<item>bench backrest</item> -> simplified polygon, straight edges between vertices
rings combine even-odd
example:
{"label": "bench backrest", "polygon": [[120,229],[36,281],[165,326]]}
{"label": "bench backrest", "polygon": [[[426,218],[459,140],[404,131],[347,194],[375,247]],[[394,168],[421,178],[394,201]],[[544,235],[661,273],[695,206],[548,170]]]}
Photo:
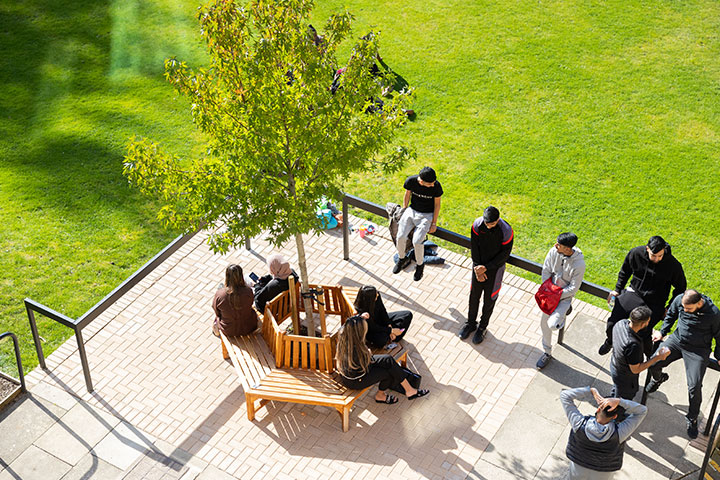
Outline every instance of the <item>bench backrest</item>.
{"label": "bench backrest", "polygon": [[317,370],[330,373],[334,371],[334,358],[330,336],[321,337],[323,338],[283,334],[282,339],[283,344],[281,361],[280,365],[284,368],[299,368],[311,370]]}
{"label": "bench backrest", "polygon": [[284,332],[279,328],[278,323],[269,302],[266,305],[261,329],[262,335],[268,347],[275,358],[275,365],[280,366],[282,357],[283,341]]}

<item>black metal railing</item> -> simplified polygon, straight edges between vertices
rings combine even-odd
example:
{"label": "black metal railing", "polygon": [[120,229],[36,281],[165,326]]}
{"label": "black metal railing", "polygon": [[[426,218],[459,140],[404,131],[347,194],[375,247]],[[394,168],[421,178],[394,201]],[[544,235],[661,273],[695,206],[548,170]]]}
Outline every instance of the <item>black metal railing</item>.
{"label": "black metal railing", "polygon": [[[345,194],[343,198],[343,235],[344,259],[349,261],[349,239],[348,216],[348,206],[352,206],[387,219],[388,215],[386,209],[382,206],[352,195]],[[466,249],[471,249],[470,238],[452,231],[440,227],[431,235]],[[540,276],[542,272],[542,265],[540,264],[516,255],[511,255],[508,262],[510,264]],[[580,290],[602,299],[606,301],[610,293],[609,289],[587,281],[583,281]]]}
{"label": "black metal railing", "polygon": [[[718,415],[712,427],[706,448],[704,457],[703,462],[697,477],[698,480],[703,480],[706,478],[705,474],[711,458],[713,452],[716,446],[714,441],[718,434],[718,430],[720,427],[720,415]],[[708,418],[707,426],[704,433],[706,436],[709,428],[712,421],[712,416]]]}
{"label": "black metal railing", "polygon": [[161,251],[84,314],[77,319],[73,319],[27,297],[24,301],[40,366],[43,370],[47,368],[35,317],[36,312],[46,317],[72,329],[75,335],[88,393],[94,391],[82,333],[82,329],[88,325],[109,307],[148,275],[164,261],[189,241],[197,232],[181,235],[176,238]]}
{"label": "black metal railing", "polygon": [[22,364],[18,341],[17,337],[14,333],[6,332],[0,335],[0,341],[5,338],[10,337],[13,342],[14,350],[18,372],[19,377],[18,378],[21,384],[21,390],[23,393],[27,391],[26,386]]}

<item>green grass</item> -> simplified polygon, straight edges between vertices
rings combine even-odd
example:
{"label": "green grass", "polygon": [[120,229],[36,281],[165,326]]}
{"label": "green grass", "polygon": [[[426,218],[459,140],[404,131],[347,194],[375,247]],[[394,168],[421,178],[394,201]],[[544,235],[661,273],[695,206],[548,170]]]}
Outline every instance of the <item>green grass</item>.
{"label": "green grass", "polygon": [[[416,148],[419,160],[396,175],[356,178],[346,190],[379,203],[402,200],[402,179],[426,164],[436,167],[445,191],[440,225],[467,235],[472,220],[492,202],[516,228],[515,253],[540,262],[559,231],[576,231],[589,266],[585,279],[611,287],[625,252],[655,234],[664,235],[685,267],[690,284],[720,301],[720,246],[717,234],[720,136],[720,4],[711,0],[663,2],[615,1],[389,1],[347,0],[319,2],[316,26],[330,13],[345,6],[357,16],[355,37],[372,26],[382,31],[381,49],[384,60],[415,87],[417,119],[402,130],[399,140]],[[29,297],[77,318],[174,237],[154,220],[157,206],[129,188],[120,171],[127,138],[136,133],[160,141],[180,155],[199,149],[184,98],[178,98],[162,77],[162,60],[173,55],[197,65],[203,61],[194,4],[177,0],[57,2],[46,0],[9,0],[0,4],[0,139],[0,330],[19,333],[26,367],[37,364],[21,299]],[[48,354],[71,332],[44,320],[40,326]],[[9,344],[0,345],[0,370],[13,373]]]}
{"label": "green grass", "polygon": [[[4,88],[0,90],[0,228],[0,332],[12,331],[19,335],[24,366],[28,370],[37,364],[22,298],[29,297],[76,319],[163,247],[178,233],[164,230],[155,219],[157,206],[130,188],[120,171],[127,138],[138,133],[167,142],[179,153],[193,149],[194,130],[185,104],[177,100],[162,77],[164,58],[174,53],[201,59],[193,8],[180,2],[62,2],[22,0],[0,4],[0,79]],[[39,328],[47,355],[71,334],[71,330],[39,316]],[[0,344],[0,370],[16,375],[10,341]]]}
{"label": "green grass", "polygon": [[[629,248],[645,243],[650,236],[660,234],[672,245],[674,254],[683,262],[690,285],[720,300],[720,241],[717,234],[720,211],[718,174],[720,145],[720,3],[709,1],[658,2],[516,1],[388,1],[379,6],[358,0],[341,3],[357,15],[357,34],[371,27],[382,31],[381,48],[384,60],[416,88],[418,118],[404,129],[400,139],[416,148],[419,160],[398,174],[374,179],[358,178],[346,190],[377,202],[402,201],[402,179],[427,164],[435,167],[445,190],[440,225],[467,235],[472,222],[488,204],[495,204],[516,230],[515,253],[540,263],[559,232],[571,230],[577,233],[588,264],[586,279],[613,288],[622,259]],[[318,17],[334,10],[341,2],[323,2]]]}

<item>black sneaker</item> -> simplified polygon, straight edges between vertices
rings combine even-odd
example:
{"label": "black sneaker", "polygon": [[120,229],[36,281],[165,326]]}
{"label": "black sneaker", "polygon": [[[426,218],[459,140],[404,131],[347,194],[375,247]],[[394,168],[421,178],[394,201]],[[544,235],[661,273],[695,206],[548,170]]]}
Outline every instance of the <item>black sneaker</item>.
{"label": "black sneaker", "polygon": [[472,341],[474,344],[478,344],[482,343],[485,337],[486,331],[485,329],[478,329],[475,333],[473,337]]}
{"label": "black sneaker", "polygon": [[543,369],[549,363],[552,358],[551,355],[547,354],[548,353],[543,353],[543,354],[539,359],[536,364],[536,368],[539,370]]}
{"label": "black sneaker", "polygon": [[670,376],[666,373],[662,373],[660,378],[661,379],[657,380],[653,378],[648,384],[645,389],[647,393],[653,393],[657,391],[661,384],[668,380]]}
{"label": "black sneaker", "polygon": [[477,329],[477,325],[474,325],[469,323],[465,323],[458,335],[460,339],[464,340],[468,338],[471,333]]}
{"label": "black sneaker", "polygon": [[605,355],[611,351],[612,349],[612,343],[608,342],[608,340],[606,340],[600,347],[598,350],[598,354],[601,355]]}
{"label": "black sneaker", "polygon": [[696,439],[698,436],[698,423],[697,419],[690,419],[686,417],[687,431],[688,437],[692,439]]}
{"label": "black sneaker", "polygon": [[419,264],[421,265],[416,265],[416,269],[415,271],[414,278],[413,276],[414,281],[418,281],[423,278],[424,268],[424,264]]}
{"label": "black sneaker", "polygon": [[409,263],[409,259],[407,257],[403,257],[405,258],[398,259],[398,262],[396,262],[392,271],[393,274],[397,274],[406,267]]}

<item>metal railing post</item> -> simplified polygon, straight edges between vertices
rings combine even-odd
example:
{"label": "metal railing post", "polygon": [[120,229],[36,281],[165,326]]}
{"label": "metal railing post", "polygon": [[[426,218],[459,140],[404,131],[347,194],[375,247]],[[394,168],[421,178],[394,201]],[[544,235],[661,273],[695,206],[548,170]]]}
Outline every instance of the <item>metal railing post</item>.
{"label": "metal railing post", "polygon": [[41,368],[47,370],[45,359],[41,343],[41,340],[38,331],[33,311],[27,303],[25,305],[29,321],[38,358]]}
{"label": "metal railing post", "polygon": [[94,389],[93,386],[90,374],[90,371],[85,348],[80,328],[76,328],[75,331],[76,339],[78,346],[78,350],[80,357],[86,385],[88,392],[92,393]]}
{"label": "metal railing post", "polygon": [[10,332],[6,332],[0,335],[0,340],[6,337],[10,336],[13,342],[20,383],[21,383],[21,391],[26,394],[27,390],[24,375],[21,359],[18,340],[16,335]]}
{"label": "metal railing post", "polygon": [[343,244],[344,260],[349,260],[350,253],[349,242],[349,230],[348,209],[347,196],[344,194],[342,204],[342,214],[343,224],[342,228],[343,236]]}
{"label": "metal railing post", "polygon": [[[708,437],[708,442],[705,453],[702,465],[697,478],[699,480],[703,480],[706,478],[705,475],[709,461],[713,451],[715,444],[714,440],[718,432],[718,429],[720,425],[720,417],[719,415],[714,423],[710,437]],[[712,420],[712,418],[708,418],[708,426]]]}

